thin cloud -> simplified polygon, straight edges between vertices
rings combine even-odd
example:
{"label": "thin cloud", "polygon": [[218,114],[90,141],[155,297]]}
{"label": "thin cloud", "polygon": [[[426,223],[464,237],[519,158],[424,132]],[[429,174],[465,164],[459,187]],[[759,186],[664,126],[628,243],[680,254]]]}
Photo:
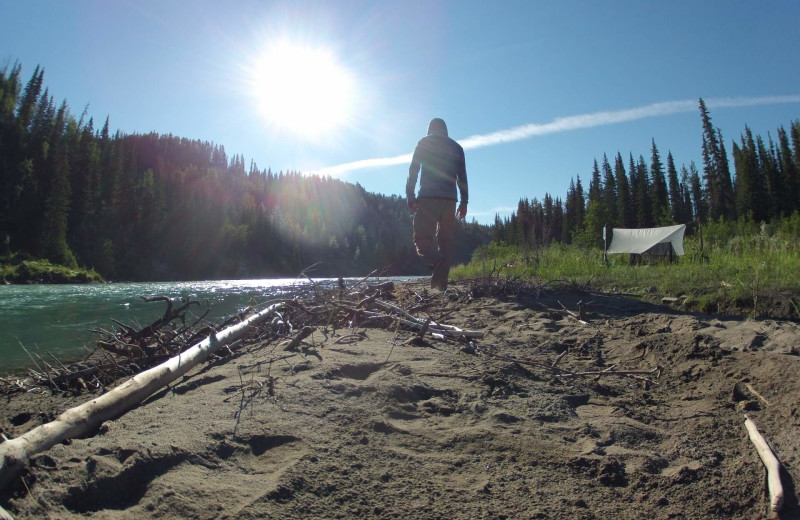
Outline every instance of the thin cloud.
{"label": "thin cloud", "polygon": [[[602,111],[593,113],[557,118],[551,122],[543,124],[533,123],[485,134],[474,135],[457,141],[466,149],[474,149],[518,141],[537,136],[635,121],[647,118],[665,116],[694,111],[698,109],[698,100],[682,100],[656,103],[644,106],[614,111]],[[800,103],[800,95],[781,96],[715,98],[704,100],[708,109],[794,103]],[[410,163],[411,153],[392,157],[359,160],[321,169],[312,173],[335,176],[352,171]]]}
{"label": "thin cloud", "polygon": [[482,216],[493,216],[497,214],[509,214],[517,210],[519,208],[516,206],[499,206],[493,208],[489,210],[479,211],[470,211],[470,215],[479,217]]}

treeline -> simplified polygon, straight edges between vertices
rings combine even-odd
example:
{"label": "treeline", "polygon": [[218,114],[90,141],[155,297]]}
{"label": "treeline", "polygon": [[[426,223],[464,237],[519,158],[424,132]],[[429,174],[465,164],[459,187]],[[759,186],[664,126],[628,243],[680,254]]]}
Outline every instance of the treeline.
{"label": "treeline", "polygon": [[[314,276],[362,275],[377,270],[386,275],[424,273],[411,244],[411,220],[404,198],[368,193],[360,186],[329,178],[260,169],[240,155],[228,157],[223,146],[169,135],[110,133],[108,118],[98,131],[92,118],[72,116],[65,101],[56,106],[44,83],[44,70],[38,67],[23,89],[20,64],[0,70],[0,255],[16,254],[48,259],[61,265],[91,267],[108,279],[143,280],[177,280],[295,275],[308,266],[320,262]],[[458,223],[456,261],[468,261],[473,249],[489,240],[490,228],[473,223]]]}
{"label": "treeline", "polygon": [[543,200],[522,198],[509,218],[495,217],[493,240],[526,247],[540,247],[553,242],[574,243],[587,246],[602,245],[602,226],[626,228],[645,228],[684,223],[691,233],[698,223],[737,220],[766,222],[788,216],[800,210],[800,120],[795,120],[787,131],[782,127],[777,130],[777,142],[768,134],[766,141],[746,127],[738,143],[733,141],[734,174],[733,179],[721,130],[714,127],[704,101],[700,98],[699,105],[702,127],[702,172],[691,162],[678,168],[671,152],[667,152],[666,165],[653,139],[649,163],[640,155],[636,160],[630,152],[625,160],[619,152],[611,161],[605,154],[599,164],[595,159],[587,191],[578,176],[572,180],[564,200],[545,193]]}

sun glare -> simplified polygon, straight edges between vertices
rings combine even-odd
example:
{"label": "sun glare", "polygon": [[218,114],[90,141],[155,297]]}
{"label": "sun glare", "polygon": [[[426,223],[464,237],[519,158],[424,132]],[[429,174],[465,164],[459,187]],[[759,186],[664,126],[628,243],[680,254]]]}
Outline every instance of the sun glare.
{"label": "sun glare", "polygon": [[272,125],[306,137],[316,137],[324,135],[348,123],[351,118],[355,95],[355,82],[349,71],[339,63],[335,56],[328,50],[281,43],[268,48],[258,59],[253,72],[253,93],[261,113]]}

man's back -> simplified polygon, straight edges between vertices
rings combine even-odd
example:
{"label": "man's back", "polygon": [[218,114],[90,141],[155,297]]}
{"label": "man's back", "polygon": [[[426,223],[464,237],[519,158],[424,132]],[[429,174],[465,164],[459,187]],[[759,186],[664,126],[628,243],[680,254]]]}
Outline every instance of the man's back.
{"label": "man's back", "polygon": [[462,203],[466,203],[468,198],[465,160],[463,148],[455,141],[448,136],[447,128],[443,120],[436,118],[430,122],[427,135],[418,142],[413,155],[406,192],[409,200],[415,199],[414,192],[418,173],[421,169],[420,189],[418,198],[436,198],[458,200],[456,186],[460,190]]}

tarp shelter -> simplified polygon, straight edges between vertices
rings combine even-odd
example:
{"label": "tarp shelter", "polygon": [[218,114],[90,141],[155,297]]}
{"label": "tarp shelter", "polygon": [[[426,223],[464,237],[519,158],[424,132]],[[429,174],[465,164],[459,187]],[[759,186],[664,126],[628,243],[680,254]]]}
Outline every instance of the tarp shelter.
{"label": "tarp shelter", "polygon": [[611,243],[607,249],[607,253],[618,253],[649,254],[659,256],[684,255],[683,240],[686,225],[682,224],[668,227],[633,229],[613,228]]}

